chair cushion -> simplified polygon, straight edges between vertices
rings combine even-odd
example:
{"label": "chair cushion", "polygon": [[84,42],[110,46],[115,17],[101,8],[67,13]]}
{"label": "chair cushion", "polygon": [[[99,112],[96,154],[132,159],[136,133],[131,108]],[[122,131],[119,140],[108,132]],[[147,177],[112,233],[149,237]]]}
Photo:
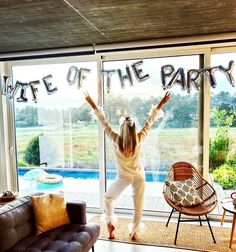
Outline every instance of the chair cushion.
{"label": "chair cushion", "polygon": [[166,180],[165,182],[166,184],[169,188],[174,200],[176,204],[177,205],[188,206],[194,206],[202,203],[202,200],[199,195],[197,191],[194,187],[194,181],[191,179],[186,179],[188,180],[178,181]]}
{"label": "chair cushion", "polygon": [[14,246],[9,249],[8,252],[31,252],[52,251],[61,251],[59,252],[68,251],[73,252],[88,251],[93,245],[97,239],[100,231],[100,227],[96,224],[89,223],[84,225],[78,224],[67,224],[41,234],[37,236],[32,234],[27,237],[19,242]]}
{"label": "chair cushion", "polygon": [[62,193],[59,194],[46,194],[38,196],[31,196],[30,198],[32,203],[35,220],[36,235],[37,235],[65,224],[69,224],[69,220],[68,215],[66,209],[66,204]]}

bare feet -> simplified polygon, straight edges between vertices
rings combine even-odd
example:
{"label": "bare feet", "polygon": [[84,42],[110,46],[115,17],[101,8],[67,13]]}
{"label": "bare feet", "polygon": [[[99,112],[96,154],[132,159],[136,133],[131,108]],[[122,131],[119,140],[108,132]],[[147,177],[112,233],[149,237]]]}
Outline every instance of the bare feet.
{"label": "bare feet", "polygon": [[132,232],[130,235],[131,240],[134,241],[137,239],[137,234]]}
{"label": "bare feet", "polygon": [[115,238],[114,229],[115,231],[115,226],[110,223],[108,223],[107,226],[109,235],[108,239],[114,239]]}

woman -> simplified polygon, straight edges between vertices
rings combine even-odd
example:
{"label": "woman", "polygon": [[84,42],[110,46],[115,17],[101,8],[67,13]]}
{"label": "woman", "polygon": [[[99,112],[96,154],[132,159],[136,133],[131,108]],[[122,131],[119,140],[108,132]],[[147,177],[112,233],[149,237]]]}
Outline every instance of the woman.
{"label": "woman", "polygon": [[119,121],[120,125],[120,133],[118,134],[113,131],[106,119],[102,110],[97,106],[89,95],[85,92],[85,98],[94,110],[106,133],[110,138],[114,144],[114,148],[116,160],[117,176],[116,178],[110,186],[105,194],[105,203],[107,219],[107,224],[109,235],[109,239],[115,239],[114,230],[115,229],[113,215],[114,215],[113,200],[115,200],[127,186],[132,185],[133,197],[134,212],[132,230],[130,236],[132,240],[136,240],[140,226],[142,215],[144,195],[145,179],[145,175],[144,168],[141,161],[141,145],[151,127],[159,115],[162,107],[170,99],[170,94],[167,92],[159,104],[153,107],[150,112],[149,116],[140,132],[136,133],[136,127],[134,121],[129,116],[121,117]]}

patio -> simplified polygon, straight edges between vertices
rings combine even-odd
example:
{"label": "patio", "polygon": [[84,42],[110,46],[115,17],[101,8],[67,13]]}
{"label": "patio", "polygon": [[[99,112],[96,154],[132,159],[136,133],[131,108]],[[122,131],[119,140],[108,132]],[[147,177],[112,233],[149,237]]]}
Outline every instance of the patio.
{"label": "patio", "polygon": [[[99,180],[93,179],[79,179],[69,178],[63,182],[62,186],[55,187],[51,190],[47,188],[43,190],[34,183],[27,181],[21,177],[19,178],[20,190],[20,194],[25,194],[34,193],[40,191],[48,192],[51,191],[63,191],[67,201],[85,201],[88,208],[99,207]],[[170,206],[166,203],[162,194],[163,183],[159,182],[146,182],[144,209],[145,210],[153,212],[153,211],[164,212],[170,212]],[[115,207],[118,208],[133,209],[132,196],[132,192],[131,187],[128,187],[120,196],[115,202]],[[223,191],[222,187],[212,181],[210,176],[210,180],[213,185],[218,195],[219,203],[216,208],[212,213],[214,215],[222,215],[223,211],[220,202],[224,198],[230,196],[231,191]],[[108,180],[108,186],[112,181],[113,180]]]}

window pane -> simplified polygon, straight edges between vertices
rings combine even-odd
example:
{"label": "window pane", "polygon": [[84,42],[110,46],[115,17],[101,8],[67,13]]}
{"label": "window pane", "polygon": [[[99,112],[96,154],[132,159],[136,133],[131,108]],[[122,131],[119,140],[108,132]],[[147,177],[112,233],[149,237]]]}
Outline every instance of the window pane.
{"label": "window pane", "polygon": [[[98,162],[99,158],[98,145],[98,127],[91,115],[89,106],[85,101],[81,89],[79,90],[76,84],[70,86],[67,81],[67,74],[71,66],[76,66],[77,69],[86,68],[92,71],[86,75],[83,85],[94,98],[97,99],[97,69],[96,62],[83,62],[79,63],[47,64],[43,65],[21,66],[13,66],[13,73],[14,81],[27,82],[39,80],[40,84],[35,87],[39,89],[37,93],[38,103],[32,102],[32,94],[29,86],[26,91],[27,103],[17,102],[17,98],[21,95],[19,90],[15,97],[15,111],[17,154],[19,170],[19,182],[20,192],[25,193],[30,193],[38,191],[64,191],[67,197],[86,201],[88,206],[98,206],[99,192],[99,169]],[[43,82],[43,77],[52,74],[50,89],[57,87],[57,91],[50,95],[47,94],[46,87]],[[47,173],[58,175],[53,177],[45,174],[45,170]],[[62,181],[58,183],[59,176],[63,177]],[[88,183],[94,185],[89,187]]]}
{"label": "window pane", "polygon": [[[159,119],[154,125],[151,131],[143,143],[142,158],[146,174],[145,210],[165,210],[166,205],[163,200],[162,192],[163,182],[171,165],[176,162],[181,161],[191,162],[196,167],[198,155],[198,91],[192,89],[190,93],[181,90],[181,86],[175,83],[170,90],[171,94],[171,98],[168,104],[164,107],[165,115],[164,119]],[[138,131],[143,125],[153,104],[157,104],[165,94],[162,87],[160,72],[161,66],[169,64],[173,65],[176,71],[179,67],[183,67],[185,71],[185,76],[188,69],[199,69],[199,56],[184,56],[182,57],[152,58],[143,60],[143,64],[141,67],[143,70],[143,75],[149,74],[150,78],[145,81],[138,83],[130,66],[138,60],[109,61],[104,63],[104,70],[117,69],[121,69],[122,73],[126,73],[126,66],[129,66],[134,80],[134,85],[130,86],[126,81],[126,87],[122,89],[120,80],[117,73],[113,74],[111,78],[111,83],[110,92],[105,94],[105,106],[106,116],[115,131],[119,133],[119,119],[121,115],[126,114],[130,115],[134,118]],[[114,157],[113,147],[108,139],[106,141],[106,168],[108,183],[108,187],[116,175]],[[132,189],[128,187],[116,202],[116,206],[122,208],[132,208]]]}
{"label": "window pane", "polygon": [[[236,90],[230,83],[226,77],[225,72],[219,70],[215,72],[215,77],[217,84],[215,88],[211,88],[211,114],[210,143],[209,156],[211,172],[219,186],[224,189],[226,194],[230,195],[232,189],[236,188],[236,127],[236,112],[235,108],[236,100],[235,96]],[[228,67],[230,61],[232,60],[236,63],[236,53],[224,53],[220,54],[216,54],[211,57],[212,66],[217,66],[221,65],[226,68]],[[236,77],[236,70],[234,66],[232,74],[234,80]],[[226,195],[220,195],[224,197]]]}

